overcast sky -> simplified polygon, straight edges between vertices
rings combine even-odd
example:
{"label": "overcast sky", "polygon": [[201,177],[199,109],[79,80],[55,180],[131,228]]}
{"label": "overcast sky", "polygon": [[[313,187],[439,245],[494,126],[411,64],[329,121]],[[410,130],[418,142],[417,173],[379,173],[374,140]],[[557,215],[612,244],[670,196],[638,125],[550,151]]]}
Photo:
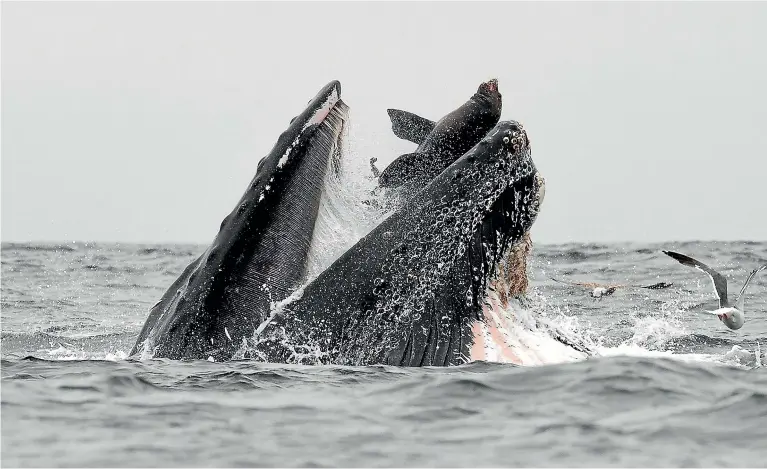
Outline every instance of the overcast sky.
{"label": "overcast sky", "polygon": [[547,182],[546,200],[532,234],[536,242],[767,239],[767,177],[767,3],[572,3],[371,3],[367,2],[319,3],[180,3],[15,3],[2,1],[2,241],[63,240],[209,242],[252,178],[260,158],[267,154],[289,122],[327,81],[339,79],[353,119],[353,136],[366,159],[377,155],[380,167],[415,147],[392,136],[385,108],[396,106],[436,120],[464,102],[482,81],[497,76],[503,97],[502,118],[520,120],[528,130],[536,163]]}

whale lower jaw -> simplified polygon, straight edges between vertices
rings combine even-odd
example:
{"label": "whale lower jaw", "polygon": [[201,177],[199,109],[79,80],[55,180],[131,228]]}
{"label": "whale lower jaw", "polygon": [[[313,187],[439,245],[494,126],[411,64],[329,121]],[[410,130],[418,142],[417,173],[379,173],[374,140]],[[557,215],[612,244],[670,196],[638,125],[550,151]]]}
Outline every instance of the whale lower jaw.
{"label": "whale lower jaw", "polygon": [[504,301],[496,292],[488,289],[485,304],[483,305],[480,319],[474,322],[471,329],[473,342],[467,362],[482,361],[513,364],[523,366],[533,366],[577,361],[587,358],[589,354],[571,347],[552,337],[552,331],[534,319],[531,313],[517,300]]}

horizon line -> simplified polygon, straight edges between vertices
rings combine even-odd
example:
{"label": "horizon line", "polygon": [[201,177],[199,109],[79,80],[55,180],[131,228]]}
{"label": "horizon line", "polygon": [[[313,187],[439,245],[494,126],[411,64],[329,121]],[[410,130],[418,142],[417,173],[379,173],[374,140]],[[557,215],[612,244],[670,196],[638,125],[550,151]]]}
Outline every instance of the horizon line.
{"label": "horizon line", "polygon": [[[590,241],[576,240],[556,242],[535,242],[533,239],[533,245],[546,246],[553,246],[573,244],[592,245],[626,244],[631,243],[637,244],[684,243],[743,243],[743,244],[767,242],[767,240],[745,239],[672,239],[670,240],[650,240],[652,241],[630,240]],[[192,245],[205,246],[210,245],[212,241],[170,241],[166,240],[160,241],[130,241],[108,240],[7,240],[0,239],[0,245],[13,244],[51,244],[55,245],[86,244],[141,245],[145,244],[156,245]]]}

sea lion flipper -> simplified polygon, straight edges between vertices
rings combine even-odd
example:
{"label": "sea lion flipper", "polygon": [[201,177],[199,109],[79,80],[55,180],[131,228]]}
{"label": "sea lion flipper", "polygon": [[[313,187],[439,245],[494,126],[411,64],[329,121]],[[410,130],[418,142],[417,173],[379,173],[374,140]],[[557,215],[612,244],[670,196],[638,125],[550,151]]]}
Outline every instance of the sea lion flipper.
{"label": "sea lion flipper", "polygon": [[376,167],[375,163],[377,162],[377,158],[375,157],[371,157],[369,161],[370,163],[371,170],[374,178],[378,178],[382,172]]}
{"label": "sea lion flipper", "polygon": [[396,159],[383,170],[380,175],[378,181],[380,187],[395,187],[409,182],[427,166],[434,157],[427,153],[410,153],[402,155]]}
{"label": "sea lion flipper", "polygon": [[392,123],[392,129],[396,137],[418,144],[422,143],[426,137],[434,128],[436,123],[430,120],[409,112],[396,109],[386,109]]}

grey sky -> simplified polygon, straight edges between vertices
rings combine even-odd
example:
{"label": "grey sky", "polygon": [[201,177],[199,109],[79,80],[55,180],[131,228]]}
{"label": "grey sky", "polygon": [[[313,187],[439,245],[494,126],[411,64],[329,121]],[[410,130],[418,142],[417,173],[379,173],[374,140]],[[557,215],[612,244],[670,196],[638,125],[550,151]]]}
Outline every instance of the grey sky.
{"label": "grey sky", "polygon": [[546,198],[532,236],[536,242],[723,239],[767,239],[764,184],[767,167],[767,3],[431,3],[180,3],[4,3],[2,7],[2,240],[210,241],[254,174],[258,160],[267,154],[289,121],[328,80],[340,79],[343,98],[350,106],[360,158],[379,157],[379,167],[415,147],[392,136],[385,108],[394,106],[436,119],[466,101],[481,81],[497,76],[503,97],[503,118],[521,120],[530,134],[535,162],[547,181]]}

